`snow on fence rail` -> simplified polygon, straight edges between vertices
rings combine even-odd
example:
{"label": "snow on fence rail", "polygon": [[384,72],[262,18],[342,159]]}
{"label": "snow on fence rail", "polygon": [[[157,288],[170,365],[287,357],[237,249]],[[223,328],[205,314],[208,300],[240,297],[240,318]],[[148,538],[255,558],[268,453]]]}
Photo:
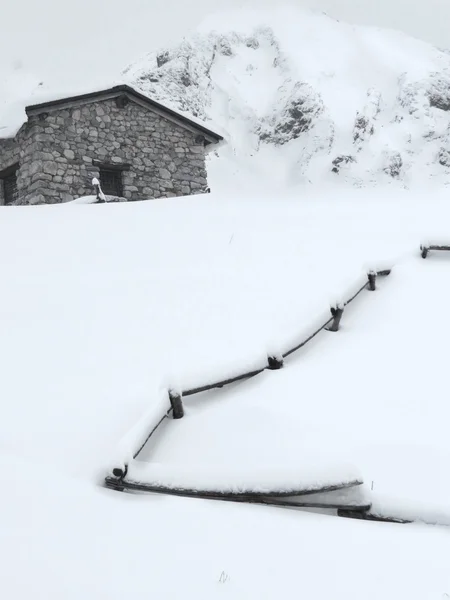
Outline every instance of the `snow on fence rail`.
{"label": "snow on fence rail", "polygon": [[286,349],[278,355],[274,353],[268,356],[266,364],[246,372],[220,380],[184,390],[178,393],[181,397],[185,397],[211,390],[216,388],[220,388],[233,383],[256,376],[266,370],[277,370],[283,368],[283,360],[304,346],[323,330],[326,329],[332,332],[338,332],[340,323],[345,307],[349,305],[363,290],[368,289],[375,292],[376,286],[376,280],[377,276],[386,276],[390,274],[390,269],[378,271],[370,271],[367,275],[367,279],[362,285],[358,284],[356,291],[352,291],[351,297],[344,302],[340,302],[330,309],[332,315],[327,320],[314,327],[312,332],[304,333],[305,337],[301,336],[301,341]]}
{"label": "snow on fence rail", "polygon": [[[128,466],[141,452],[149,440],[166,418],[170,416],[175,419],[184,417],[183,398],[249,379],[267,370],[277,370],[283,367],[284,359],[303,347],[324,330],[337,333],[345,309],[363,290],[376,291],[376,278],[390,275],[391,269],[376,271],[372,270],[367,275],[363,283],[358,282],[350,293],[348,299],[331,307],[331,317],[307,330],[297,337],[300,341],[292,342],[279,354],[273,353],[267,357],[265,364],[254,365],[251,369],[240,373],[197,386],[179,390],[174,388],[170,388],[162,394],[158,401],[142,418],[136,425],[121,441],[118,448],[118,452],[111,470],[113,476],[123,481],[128,472]],[[113,486],[111,478],[107,477],[107,485],[121,489],[121,485]]]}
{"label": "snow on fence rail", "polygon": [[147,491],[186,496],[217,497],[227,496],[244,497],[291,497],[299,494],[308,495],[345,489],[363,485],[363,481],[360,472],[354,466],[316,458],[306,464],[297,464],[293,466],[278,465],[242,465],[226,468],[221,468],[219,474],[213,465],[198,465],[193,468],[187,468],[183,466],[143,462],[134,460],[128,465],[128,478],[137,485],[141,485]]}
{"label": "snow on fence rail", "polygon": [[154,401],[149,409],[134,426],[120,441],[112,461],[112,466],[111,471],[114,476],[121,478],[125,477],[128,471],[128,466],[140,453],[150,438],[162,423],[172,412],[172,408],[168,405],[167,398],[167,393],[161,393],[156,401]]}
{"label": "snow on fence rail", "polygon": [[450,514],[447,503],[432,503],[431,505],[422,501],[412,501],[408,498],[398,498],[386,496],[375,493],[366,493],[366,502],[370,504],[369,510],[361,510],[357,505],[356,509],[349,505],[337,509],[337,515],[342,517],[373,521],[380,521],[405,524],[410,523],[419,523],[436,526],[446,527],[450,527]]}
{"label": "snow on fence rail", "polygon": [[239,502],[296,508],[304,507],[313,508],[345,509],[356,511],[369,511],[371,507],[362,479],[357,471],[348,465],[326,464],[316,464],[291,468],[276,467],[272,469],[243,468],[226,472],[221,471],[220,476],[209,466],[187,470],[176,466],[142,463],[134,460],[129,466],[127,479],[106,477],[106,485],[113,489],[155,493],[183,497]]}

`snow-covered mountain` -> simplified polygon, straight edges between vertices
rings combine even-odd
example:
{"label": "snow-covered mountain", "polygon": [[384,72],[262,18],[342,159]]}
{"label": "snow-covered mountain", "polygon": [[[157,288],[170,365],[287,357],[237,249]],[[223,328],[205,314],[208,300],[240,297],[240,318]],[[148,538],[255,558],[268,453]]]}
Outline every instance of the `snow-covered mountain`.
{"label": "snow-covered mountain", "polygon": [[284,183],[349,181],[355,185],[398,182],[402,185],[434,181],[439,184],[450,182],[450,54],[398,32],[351,25],[333,20],[326,15],[286,8],[273,11],[253,11],[230,13],[207,19],[196,32],[175,47],[148,54],[124,72],[125,78],[148,95],[201,118],[209,120],[224,133],[229,144],[218,152],[224,160],[228,157],[242,168],[247,164]]}

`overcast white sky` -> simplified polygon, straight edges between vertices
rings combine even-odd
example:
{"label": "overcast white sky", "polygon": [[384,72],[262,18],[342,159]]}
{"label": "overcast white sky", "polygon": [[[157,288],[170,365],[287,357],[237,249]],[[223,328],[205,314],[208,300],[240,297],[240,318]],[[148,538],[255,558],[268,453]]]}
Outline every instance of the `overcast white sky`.
{"label": "overcast white sky", "polygon": [[[146,52],[177,41],[199,23],[207,14],[245,5],[262,6],[280,5],[280,0],[147,0],[0,0],[0,14],[2,26],[0,37],[0,73],[14,64],[22,64],[25,70],[36,73],[45,80],[54,77],[79,80],[87,78],[92,82],[101,74],[110,76]],[[450,48],[450,0],[290,0],[290,4],[325,11],[332,16],[346,21],[396,28],[440,46]]]}

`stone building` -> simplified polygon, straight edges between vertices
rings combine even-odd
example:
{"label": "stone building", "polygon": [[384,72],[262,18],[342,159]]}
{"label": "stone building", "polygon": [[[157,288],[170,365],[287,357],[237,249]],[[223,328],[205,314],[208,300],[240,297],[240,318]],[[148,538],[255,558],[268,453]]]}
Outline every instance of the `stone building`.
{"label": "stone building", "polygon": [[152,100],[125,84],[101,91],[26,107],[27,120],[14,138],[0,139],[0,204],[33,204],[66,202],[80,196],[93,195],[92,178],[99,178],[104,194],[131,200],[136,200],[204,193],[207,189],[205,158],[206,151],[222,140],[221,136],[192,120]]}

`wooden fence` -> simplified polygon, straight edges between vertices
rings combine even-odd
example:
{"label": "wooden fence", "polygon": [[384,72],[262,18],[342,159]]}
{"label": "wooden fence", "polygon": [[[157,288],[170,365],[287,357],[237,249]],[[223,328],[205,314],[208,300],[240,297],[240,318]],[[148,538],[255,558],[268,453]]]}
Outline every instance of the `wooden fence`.
{"label": "wooden fence", "polygon": [[430,251],[430,250],[437,251],[450,251],[450,245],[425,244],[427,245],[422,244],[420,247],[422,259],[426,259]]}
{"label": "wooden fence", "polygon": [[[259,368],[243,372],[237,375],[183,390],[178,390],[169,388],[167,408],[154,418],[153,422],[148,424],[148,434],[139,442],[133,455],[133,459],[137,458],[148,442],[151,437],[157,430],[166,418],[181,419],[184,415],[183,398],[220,388],[241,381],[250,379],[267,370],[277,370],[283,368],[284,359],[301,349],[317,336],[321,331],[326,330],[332,332],[337,332],[346,307],[358,297],[364,290],[375,291],[377,278],[389,276],[391,269],[376,271],[371,271],[367,274],[367,278],[361,286],[343,303],[331,308],[331,317],[321,324],[303,339],[277,356],[273,355],[267,357],[267,364]],[[112,470],[113,477],[109,476],[105,480],[107,485],[116,489],[122,489],[128,469],[126,463],[115,466]]]}

